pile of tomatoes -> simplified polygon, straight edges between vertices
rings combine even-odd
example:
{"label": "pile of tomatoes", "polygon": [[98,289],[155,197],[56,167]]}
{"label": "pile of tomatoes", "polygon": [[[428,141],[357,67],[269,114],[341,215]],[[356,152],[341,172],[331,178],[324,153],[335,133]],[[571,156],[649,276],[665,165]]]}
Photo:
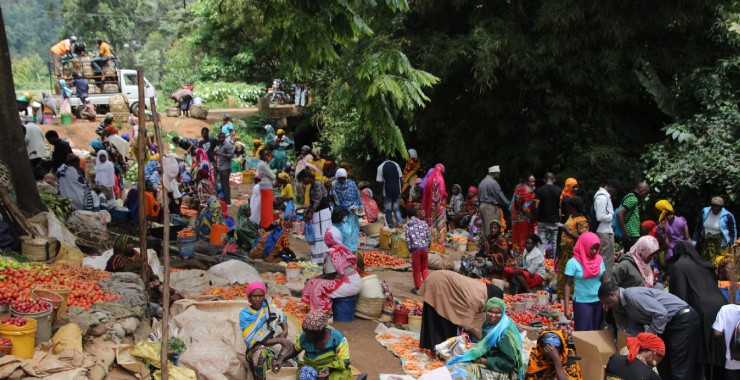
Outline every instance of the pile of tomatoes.
{"label": "pile of tomatoes", "polygon": [[362,252],[364,262],[365,266],[379,267],[394,268],[400,267],[406,265],[406,260],[390,256],[386,253],[378,251],[369,251],[367,252]]}
{"label": "pile of tomatoes", "polygon": [[13,317],[11,318],[7,318],[3,319],[0,323],[7,325],[10,325],[18,327],[22,327],[28,324],[28,320],[25,318]]}

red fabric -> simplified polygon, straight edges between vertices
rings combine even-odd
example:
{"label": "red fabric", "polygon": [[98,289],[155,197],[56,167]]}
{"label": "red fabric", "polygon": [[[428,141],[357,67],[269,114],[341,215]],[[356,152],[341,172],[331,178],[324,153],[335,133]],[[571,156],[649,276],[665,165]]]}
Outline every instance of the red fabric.
{"label": "red fabric", "polygon": [[273,220],[273,199],[274,195],[272,189],[260,189],[260,213],[261,217],[260,222],[260,228],[264,229],[269,227]]}
{"label": "red fabric", "polygon": [[[533,274],[523,269],[522,273],[523,277],[524,277],[528,287],[532,288],[543,284],[544,280],[541,276],[537,274]],[[506,279],[511,283],[513,278],[514,273],[514,269],[510,267],[506,267],[504,270]]]}
{"label": "red fabric", "polygon": [[337,271],[335,279],[322,279],[320,275],[310,279],[305,283],[302,298],[302,302],[309,305],[311,311],[320,310],[331,314],[333,299],[329,296],[343,284],[349,282],[348,275],[356,272],[358,259],[348,248],[341,244],[341,232],[335,227],[330,227],[326,232],[324,236],[324,242],[329,248],[327,253]]}
{"label": "red fabric", "polygon": [[513,223],[512,228],[512,236],[513,248],[520,256],[526,248],[525,245],[527,236],[534,234],[534,223],[526,221],[518,221]]}
{"label": "red fabric", "polygon": [[656,335],[649,333],[640,333],[633,337],[629,337],[627,340],[627,348],[629,349],[629,353],[627,359],[629,363],[633,362],[640,350],[650,350],[661,356],[665,356],[665,345],[662,339]]}
{"label": "red fabric", "polygon": [[443,175],[445,168],[442,164],[437,164],[432,170],[427,181],[424,185],[424,191],[422,199],[422,209],[424,210],[427,221],[430,221],[433,214],[433,202],[435,187],[439,193],[439,199],[444,200],[448,199],[448,195],[446,191],[445,182]]}
{"label": "red fabric", "polygon": [[422,285],[422,281],[427,279],[428,275],[428,249],[421,249],[411,253],[413,277],[415,288],[419,289]]}
{"label": "red fabric", "polygon": [[596,244],[600,244],[600,238],[594,233],[590,232],[586,232],[579,237],[573,249],[573,257],[583,266],[583,274],[586,279],[595,277],[599,275],[601,264],[603,259],[599,253],[600,247],[593,259],[588,257],[591,247]]}
{"label": "red fabric", "polygon": [[368,222],[373,223],[378,220],[379,208],[377,204],[371,195],[371,190],[367,188],[361,191],[361,197],[363,205],[365,212],[365,218]]}

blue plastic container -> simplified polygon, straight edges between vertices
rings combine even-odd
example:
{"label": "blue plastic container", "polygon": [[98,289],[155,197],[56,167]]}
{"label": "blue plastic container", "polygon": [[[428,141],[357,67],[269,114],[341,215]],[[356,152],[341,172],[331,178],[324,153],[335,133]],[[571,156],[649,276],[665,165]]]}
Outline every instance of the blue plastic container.
{"label": "blue plastic container", "polygon": [[354,320],[357,296],[350,296],[352,297],[336,298],[333,301],[332,307],[333,315],[333,320],[336,322],[350,322]]}
{"label": "blue plastic container", "polygon": [[195,248],[196,236],[190,237],[177,237],[178,248],[180,257],[194,257],[195,252]]}
{"label": "blue plastic container", "polygon": [[[727,301],[729,302],[729,289],[727,288],[720,288],[720,290],[724,296]],[[737,288],[736,290],[736,294],[735,301],[740,300],[740,288]]]}

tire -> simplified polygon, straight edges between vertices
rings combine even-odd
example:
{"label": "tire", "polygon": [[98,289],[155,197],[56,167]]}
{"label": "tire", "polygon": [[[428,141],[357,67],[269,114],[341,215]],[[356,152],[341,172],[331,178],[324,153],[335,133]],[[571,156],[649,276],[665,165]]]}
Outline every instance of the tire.
{"label": "tire", "polygon": [[138,102],[134,102],[130,107],[130,112],[134,114],[137,118],[139,114],[139,107]]}

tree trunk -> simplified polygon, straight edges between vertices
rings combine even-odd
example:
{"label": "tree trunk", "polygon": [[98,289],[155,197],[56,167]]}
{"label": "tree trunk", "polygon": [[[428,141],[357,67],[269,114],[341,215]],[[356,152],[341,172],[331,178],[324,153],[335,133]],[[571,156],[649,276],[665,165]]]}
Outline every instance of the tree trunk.
{"label": "tree trunk", "polygon": [[3,136],[0,140],[0,161],[6,165],[11,177],[11,183],[17,196],[17,203],[20,208],[27,213],[32,215],[47,210],[39,196],[29,158],[27,153],[24,132],[20,125],[20,120],[15,98],[14,84],[12,75],[10,53],[2,14],[2,10],[0,6],[0,128]]}

